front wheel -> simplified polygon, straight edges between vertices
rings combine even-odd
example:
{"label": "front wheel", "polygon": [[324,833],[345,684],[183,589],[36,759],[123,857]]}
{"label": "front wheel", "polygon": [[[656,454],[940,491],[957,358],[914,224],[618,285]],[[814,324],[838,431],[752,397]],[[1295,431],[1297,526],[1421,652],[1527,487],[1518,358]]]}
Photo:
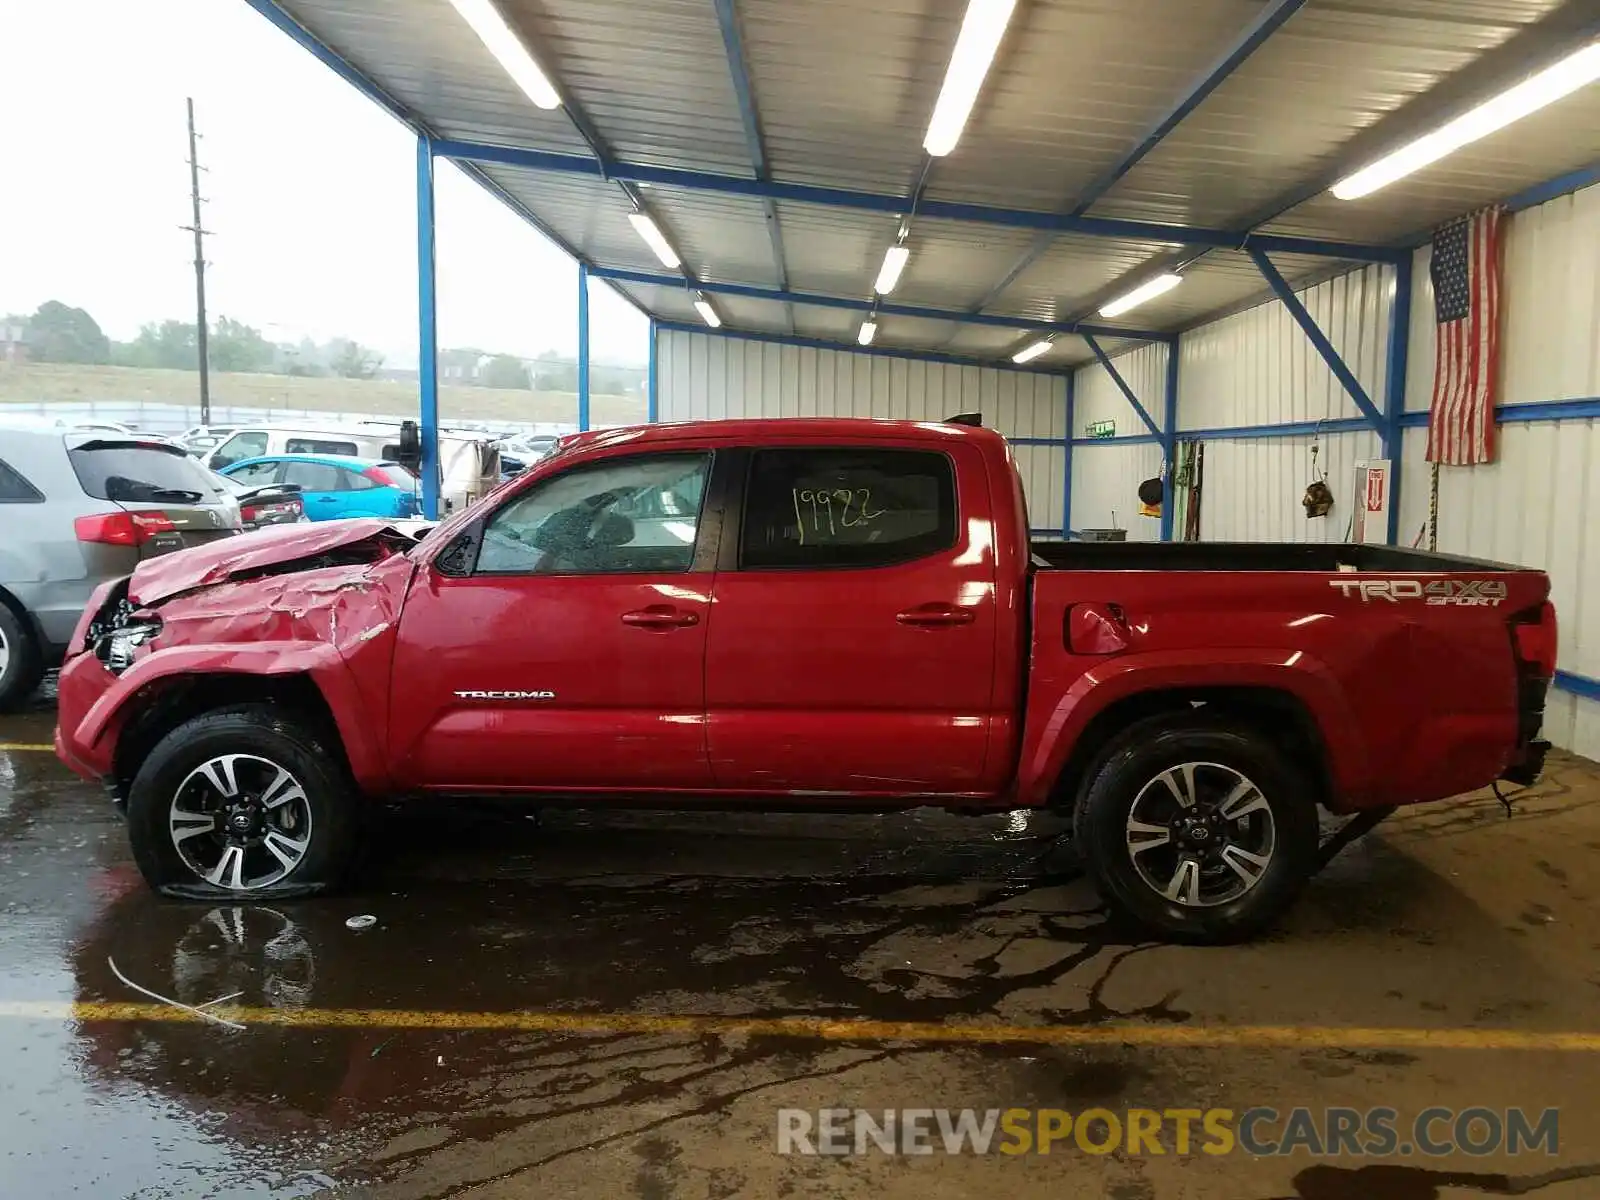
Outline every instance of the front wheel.
{"label": "front wheel", "polygon": [[264,705],[224,709],[191,719],[164,737],[139,769],[129,790],[128,817],[134,859],[151,887],[168,894],[200,898],[304,895],[329,890],[343,881],[353,858],[358,838],[354,789],[337,760],[308,728],[275,709]]}
{"label": "front wheel", "polygon": [[1089,871],[1106,903],[1117,913],[1167,940],[1201,943],[1237,942],[1261,932],[1286,910],[1314,871],[1318,841],[1317,811],[1311,784],[1257,729],[1185,714],[1152,718],[1129,729],[1112,748],[1075,808],[1074,829]]}
{"label": "front wheel", "polygon": [[44,674],[44,662],[42,652],[26,621],[5,602],[0,600],[0,713],[20,708],[37,687]]}

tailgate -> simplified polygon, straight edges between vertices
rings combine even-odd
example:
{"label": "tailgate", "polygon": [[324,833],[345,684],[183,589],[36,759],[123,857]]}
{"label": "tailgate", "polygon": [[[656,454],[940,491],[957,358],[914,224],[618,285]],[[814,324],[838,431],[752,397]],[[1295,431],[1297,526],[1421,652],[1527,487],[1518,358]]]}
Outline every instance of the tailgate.
{"label": "tailgate", "polygon": [[69,459],[86,495],[113,504],[132,517],[136,534],[134,540],[143,559],[176,550],[199,546],[236,535],[241,528],[238,506],[222,483],[181,450],[160,443],[82,435],[68,435]]}

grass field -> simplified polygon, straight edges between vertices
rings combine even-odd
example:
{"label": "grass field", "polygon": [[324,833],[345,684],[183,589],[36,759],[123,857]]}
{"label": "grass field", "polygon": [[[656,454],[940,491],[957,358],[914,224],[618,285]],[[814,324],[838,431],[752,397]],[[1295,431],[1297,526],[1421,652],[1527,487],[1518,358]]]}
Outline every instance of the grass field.
{"label": "grass field", "polygon": [[[0,403],[144,402],[198,405],[198,375],[189,371],[61,364],[0,364]],[[417,385],[403,382],[213,372],[209,378],[213,405],[393,415],[415,413],[418,403]],[[577,398],[574,394],[453,386],[440,387],[441,417],[457,420],[576,423]],[[593,395],[592,422],[599,425],[641,422],[647,417],[644,396]]]}

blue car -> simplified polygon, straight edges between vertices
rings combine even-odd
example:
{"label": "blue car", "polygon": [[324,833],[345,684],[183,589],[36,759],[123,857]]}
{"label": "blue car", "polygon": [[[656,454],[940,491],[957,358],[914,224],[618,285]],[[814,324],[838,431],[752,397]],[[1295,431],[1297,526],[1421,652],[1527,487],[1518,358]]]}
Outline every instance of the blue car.
{"label": "blue car", "polygon": [[305,517],[313,521],[360,517],[403,518],[415,516],[420,509],[417,478],[396,462],[328,454],[281,454],[244,459],[223,468],[219,473],[248,486],[267,484],[299,486]]}

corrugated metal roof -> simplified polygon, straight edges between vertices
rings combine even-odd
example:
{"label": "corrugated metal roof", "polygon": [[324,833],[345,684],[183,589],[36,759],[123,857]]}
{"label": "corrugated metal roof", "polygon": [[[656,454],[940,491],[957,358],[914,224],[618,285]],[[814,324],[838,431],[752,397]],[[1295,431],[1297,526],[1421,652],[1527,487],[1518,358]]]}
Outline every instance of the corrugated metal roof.
{"label": "corrugated metal roof", "polygon": [[1353,133],[1365,129],[1514,34],[1519,26],[1558,6],[1560,0],[1519,0],[1463,6],[1432,0],[1401,0],[1380,5],[1347,0],[1314,0],[1237,70],[1204,104],[1120,183],[1095,211],[1144,219],[1226,227],[1326,170]]}
{"label": "corrugated metal roof", "polygon": [[[920,145],[965,9],[965,1],[731,0],[769,170],[774,179],[909,198],[921,180],[927,199],[1068,212],[1264,11],[1260,0],[1021,0],[959,148],[928,166]],[[1595,0],[1309,0],[1092,206],[1092,214],[1226,229],[1299,199],[1267,228],[1304,237],[1386,243],[1600,158],[1600,85],[1362,201],[1341,202],[1306,188],[1353,166],[1382,140],[1489,79],[1596,19]],[[445,0],[277,0],[282,9],[436,137],[754,178],[756,169],[714,0],[496,0],[571,102],[568,111],[541,111],[522,95]],[[1047,320],[1083,317],[1127,276],[1166,258],[1177,244],[1110,240],[915,216],[907,243],[914,251],[894,302]],[[777,288],[782,277],[761,199],[663,185],[633,192],[656,215],[696,279]],[[481,170],[576,254],[597,265],[669,275],[629,226],[630,189],[602,178],[496,165]],[[790,289],[865,300],[899,220],[895,211],[858,211],[787,199],[774,203]],[[1247,257],[1216,250],[1188,266],[1185,285],[1121,319],[1140,328],[1179,329],[1263,294],[1265,286]],[[859,313],[718,295],[713,300],[730,326],[803,336],[853,341]],[[941,321],[884,317],[878,343],[990,356],[1009,354],[1026,334]],[[623,286],[635,303],[668,320],[697,321],[685,287]],[[1291,280],[1326,269],[1326,260],[1287,254],[1275,258]],[[1067,361],[1088,353],[1075,338],[1054,353]]]}

